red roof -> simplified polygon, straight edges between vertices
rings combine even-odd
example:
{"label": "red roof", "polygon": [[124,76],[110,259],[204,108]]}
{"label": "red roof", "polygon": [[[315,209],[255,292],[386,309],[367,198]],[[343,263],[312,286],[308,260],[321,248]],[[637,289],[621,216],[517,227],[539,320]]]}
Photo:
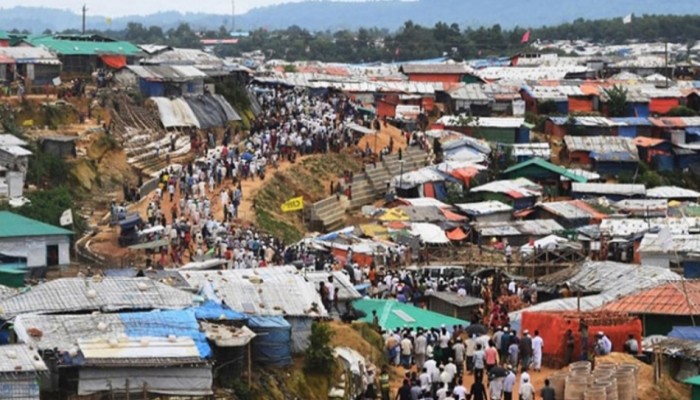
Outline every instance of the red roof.
{"label": "red roof", "polygon": [[685,282],[685,290],[688,294],[687,299],[684,292],[683,285],[680,281],[668,283],[627,296],[606,305],[602,307],[602,310],[624,312],[634,314],[654,314],[687,316],[690,315],[700,315],[700,281],[694,280]]}

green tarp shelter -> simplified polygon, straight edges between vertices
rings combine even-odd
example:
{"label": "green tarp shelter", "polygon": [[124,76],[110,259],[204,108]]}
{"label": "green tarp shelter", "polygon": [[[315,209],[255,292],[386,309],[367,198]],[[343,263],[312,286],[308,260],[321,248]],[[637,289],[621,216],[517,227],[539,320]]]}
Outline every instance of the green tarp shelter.
{"label": "green tarp shelter", "polygon": [[380,328],[392,330],[398,328],[410,327],[415,328],[438,328],[444,325],[448,327],[456,325],[468,326],[469,322],[444,315],[393,300],[361,299],[353,302],[353,307],[368,314],[360,320],[363,322],[372,323],[372,311],[376,310],[379,320]]}
{"label": "green tarp shelter", "polygon": [[700,400],[700,376],[696,376],[689,378],[682,382],[691,385],[691,399],[694,400]]}

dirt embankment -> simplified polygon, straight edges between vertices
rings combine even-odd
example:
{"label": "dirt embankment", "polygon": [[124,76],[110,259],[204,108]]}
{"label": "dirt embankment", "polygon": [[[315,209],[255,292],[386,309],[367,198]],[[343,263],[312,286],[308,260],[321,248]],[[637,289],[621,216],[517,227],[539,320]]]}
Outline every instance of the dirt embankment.
{"label": "dirt embankment", "polygon": [[[283,213],[280,208],[283,203],[294,197],[303,196],[306,206],[330,196],[330,182],[338,183],[338,176],[345,170],[360,171],[362,167],[361,163],[350,154],[342,153],[328,153],[330,154],[308,156],[289,168],[275,172],[258,191],[247,197],[254,200],[250,203],[250,211],[255,217],[256,225],[262,230],[281,237],[288,243],[301,239],[305,231],[302,212]],[[246,204],[242,203],[241,212],[246,216]]]}

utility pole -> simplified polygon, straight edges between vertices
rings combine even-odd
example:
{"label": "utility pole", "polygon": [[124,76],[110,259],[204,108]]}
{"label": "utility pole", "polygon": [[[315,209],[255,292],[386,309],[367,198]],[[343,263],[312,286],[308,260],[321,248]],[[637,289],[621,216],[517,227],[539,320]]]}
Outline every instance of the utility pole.
{"label": "utility pole", "polygon": [[84,4],[82,8],[82,34],[84,35],[86,31],[86,13],[88,9],[87,8],[85,4]]}
{"label": "utility pole", "polygon": [[231,33],[235,32],[235,0],[232,0],[232,5],[231,24]]}
{"label": "utility pole", "polygon": [[669,86],[669,66],[668,61],[669,57],[668,50],[668,41],[665,41],[665,51],[664,49],[665,57],[665,72],[664,74],[666,78],[666,83],[665,87],[668,88]]}

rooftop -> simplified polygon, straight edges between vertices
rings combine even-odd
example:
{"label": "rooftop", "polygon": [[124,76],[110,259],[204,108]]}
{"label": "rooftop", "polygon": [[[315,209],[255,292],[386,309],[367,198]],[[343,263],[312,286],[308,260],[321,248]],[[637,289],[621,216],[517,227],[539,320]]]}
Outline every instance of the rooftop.
{"label": "rooftop", "polygon": [[485,215],[500,212],[512,212],[513,208],[509,205],[498,201],[483,201],[485,202],[468,203],[454,204],[457,208],[469,215]]}
{"label": "rooftop", "polygon": [[35,37],[30,37],[26,39],[32,46],[42,46],[57,54],[65,56],[84,55],[116,55],[133,56],[139,53],[140,49],[131,43],[124,41],[94,41],[84,40],[74,37],[41,36]]}
{"label": "rooftop", "polygon": [[683,316],[696,315],[700,315],[700,281],[695,281],[677,282],[672,282],[623,297],[602,307],[602,310],[622,312],[633,314],[654,314]]}
{"label": "rooftop", "polygon": [[46,365],[34,347],[23,344],[13,344],[0,346],[0,374],[13,374],[23,373],[42,372],[48,370]]}
{"label": "rooftop", "polygon": [[224,301],[232,309],[249,315],[315,317],[327,315],[316,286],[297,273],[294,267],[276,267],[244,270],[204,271],[181,272],[181,274],[190,285],[198,290],[204,289],[209,297],[215,297]]}
{"label": "rooftop", "polygon": [[367,314],[361,321],[372,323],[372,311],[376,311],[379,321],[379,325],[384,329],[394,329],[407,327],[418,328],[438,328],[444,325],[449,327],[456,325],[468,326],[470,322],[461,320],[392,300],[361,299],[353,302],[353,306]]}
{"label": "rooftop", "polygon": [[465,64],[405,64],[400,67],[400,72],[407,74],[466,74],[472,72],[472,69]]}
{"label": "rooftop", "polygon": [[565,168],[551,163],[541,158],[532,158],[528,160],[512,166],[504,171],[503,174],[508,174],[528,167],[535,166],[567,178],[572,181],[577,182],[587,182],[587,178],[583,176],[577,175]]}
{"label": "rooftop", "polygon": [[71,231],[28,218],[8,211],[0,211],[0,239],[5,238],[42,236],[73,235]]}
{"label": "rooftop", "polygon": [[484,299],[468,296],[461,296],[454,292],[444,291],[434,291],[429,294],[429,296],[434,297],[456,306],[461,307],[469,307],[476,306],[484,304]]}
{"label": "rooftop", "polygon": [[63,278],[40,284],[31,288],[27,291],[0,302],[0,319],[10,319],[20,314],[35,313],[62,313],[82,311],[108,311],[131,310],[170,309],[180,309],[192,306],[194,295],[145,278],[95,278]]}

